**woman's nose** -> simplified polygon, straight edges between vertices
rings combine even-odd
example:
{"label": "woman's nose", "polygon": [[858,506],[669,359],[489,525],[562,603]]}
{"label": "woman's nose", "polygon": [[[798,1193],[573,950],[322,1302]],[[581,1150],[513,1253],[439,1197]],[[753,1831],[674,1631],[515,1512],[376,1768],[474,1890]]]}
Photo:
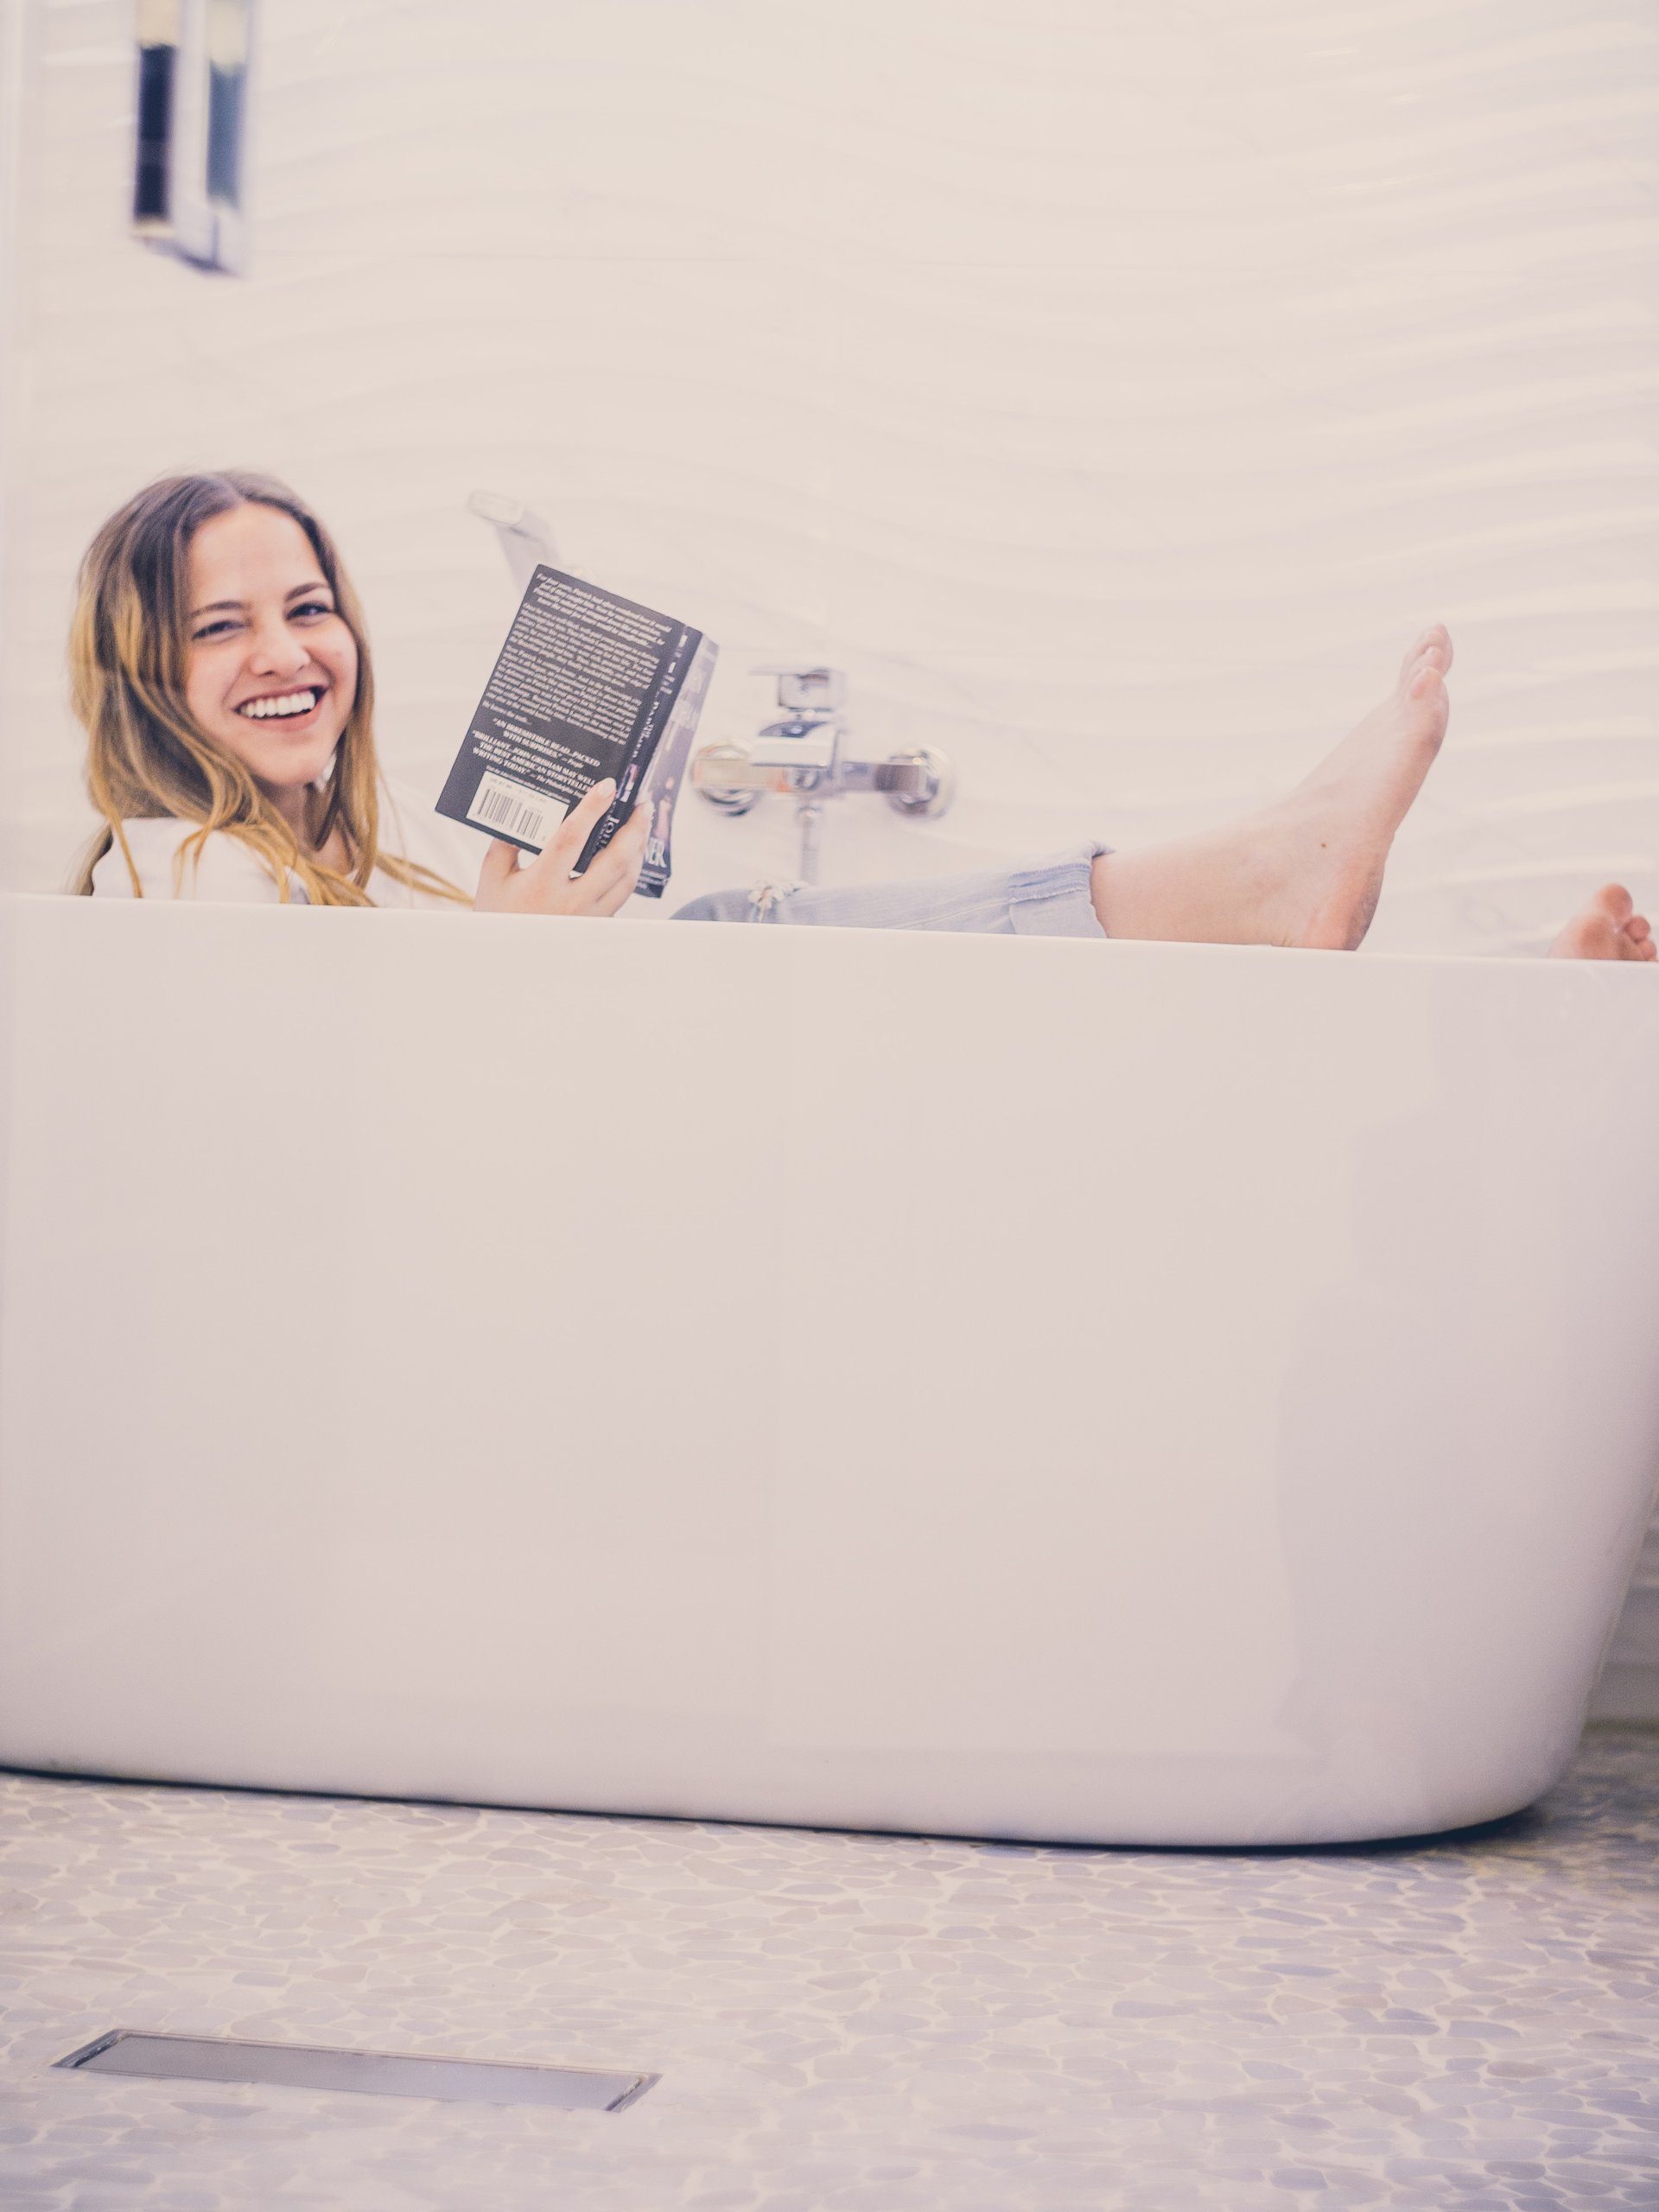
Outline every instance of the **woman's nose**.
{"label": "woman's nose", "polygon": [[307,664],[310,657],[307,644],[282,622],[263,624],[257,629],[249,661],[254,672],[281,676],[295,673]]}

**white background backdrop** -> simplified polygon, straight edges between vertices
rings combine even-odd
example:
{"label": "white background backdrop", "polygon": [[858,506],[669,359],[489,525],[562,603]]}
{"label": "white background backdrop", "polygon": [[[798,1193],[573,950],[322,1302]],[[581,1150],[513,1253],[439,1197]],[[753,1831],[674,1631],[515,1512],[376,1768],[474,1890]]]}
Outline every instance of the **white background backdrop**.
{"label": "white background backdrop", "polygon": [[[799,655],[848,669],[859,751],[930,742],[958,762],[963,796],[946,822],[921,828],[852,801],[828,830],[827,879],[944,869],[1093,832],[1125,844],[1212,819],[1281,788],[1379,694],[1414,630],[1440,615],[1458,640],[1452,740],[1400,848],[1372,942],[1384,950],[1534,948],[1583,890],[1614,874],[1659,903],[1659,561],[1656,0],[264,0],[253,77],[251,274],[202,276],[128,239],[134,70],[131,0],[3,0],[6,35],[0,663],[0,884],[52,887],[87,828],[60,669],[73,563],[102,515],[150,474],[235,462],[288,475],[331,521],[368,605],[393,769],[435,789],[505,629],[512,594],[493,536],[462,508],[475,485],[524,497],[550,518],[568,565],[706,626],[725,649],[704,734],[742,738],[766,716],[771,691],[749,664]],[[779,804],[735,824],[683,809],[677,897],[787,864],[791,845]]]}

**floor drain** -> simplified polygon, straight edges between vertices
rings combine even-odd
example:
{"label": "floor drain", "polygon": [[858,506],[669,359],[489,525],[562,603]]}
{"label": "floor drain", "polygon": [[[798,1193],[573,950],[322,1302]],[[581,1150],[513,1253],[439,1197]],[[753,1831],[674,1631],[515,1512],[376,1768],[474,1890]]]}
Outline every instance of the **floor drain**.
{"label": "floor drain", "polygon": [[390,2094],[447,2101],[620,2112],[661,2078],[656,2075],[404,2055],[116,2030],[54,2063],[60,2067],[111,2075]]}

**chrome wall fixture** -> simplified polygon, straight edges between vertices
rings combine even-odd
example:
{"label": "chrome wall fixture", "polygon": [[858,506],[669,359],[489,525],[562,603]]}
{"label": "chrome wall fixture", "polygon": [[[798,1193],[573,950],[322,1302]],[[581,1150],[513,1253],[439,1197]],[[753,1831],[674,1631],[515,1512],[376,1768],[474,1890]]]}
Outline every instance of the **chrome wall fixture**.
{"label": "chrome wall fixture", "polygon": [[203,268],[239,274],[245,259],[245,155],[253,0],[138,0],[137,122],[131,228],[141,241]]}
{"label": "chrome wall fixture", "polygon": [[799,842],[798,880],[810,886],[817,882],[824,803],[853,792],[879,792],[898,811],[913,817],[937,817],[947,810],[955,794],[955,772],[945,756],[928,747],[894,754],[881,761],[849,760],[842,755],[844,680],[842,671],[824,667],[770,666],[754,671],[777,677],[777,699],[784,717],[764,727],[748,748],[726,743],[703,747],[692,759],[692,782],[705,799],[728,815],[747,814],[768,791],[792,795]]}

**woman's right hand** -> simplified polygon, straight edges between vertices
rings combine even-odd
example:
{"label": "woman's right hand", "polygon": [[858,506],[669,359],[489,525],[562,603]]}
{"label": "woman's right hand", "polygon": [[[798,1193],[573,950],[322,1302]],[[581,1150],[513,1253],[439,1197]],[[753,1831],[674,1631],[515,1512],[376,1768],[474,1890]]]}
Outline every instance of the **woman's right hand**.
{"label": "woman's right hand", "polygon": [[485,855],[474,904],[477,911],[587,916],[613,916],[632,894],[642,865],[649,823],[649,810],[640,804],[580,876],[570,872],[587,840],[615,796],[615,780],[608,779],[593,786],[567,817],[541,853],[522,865],[520,849],[502,840],[493,840]]}

